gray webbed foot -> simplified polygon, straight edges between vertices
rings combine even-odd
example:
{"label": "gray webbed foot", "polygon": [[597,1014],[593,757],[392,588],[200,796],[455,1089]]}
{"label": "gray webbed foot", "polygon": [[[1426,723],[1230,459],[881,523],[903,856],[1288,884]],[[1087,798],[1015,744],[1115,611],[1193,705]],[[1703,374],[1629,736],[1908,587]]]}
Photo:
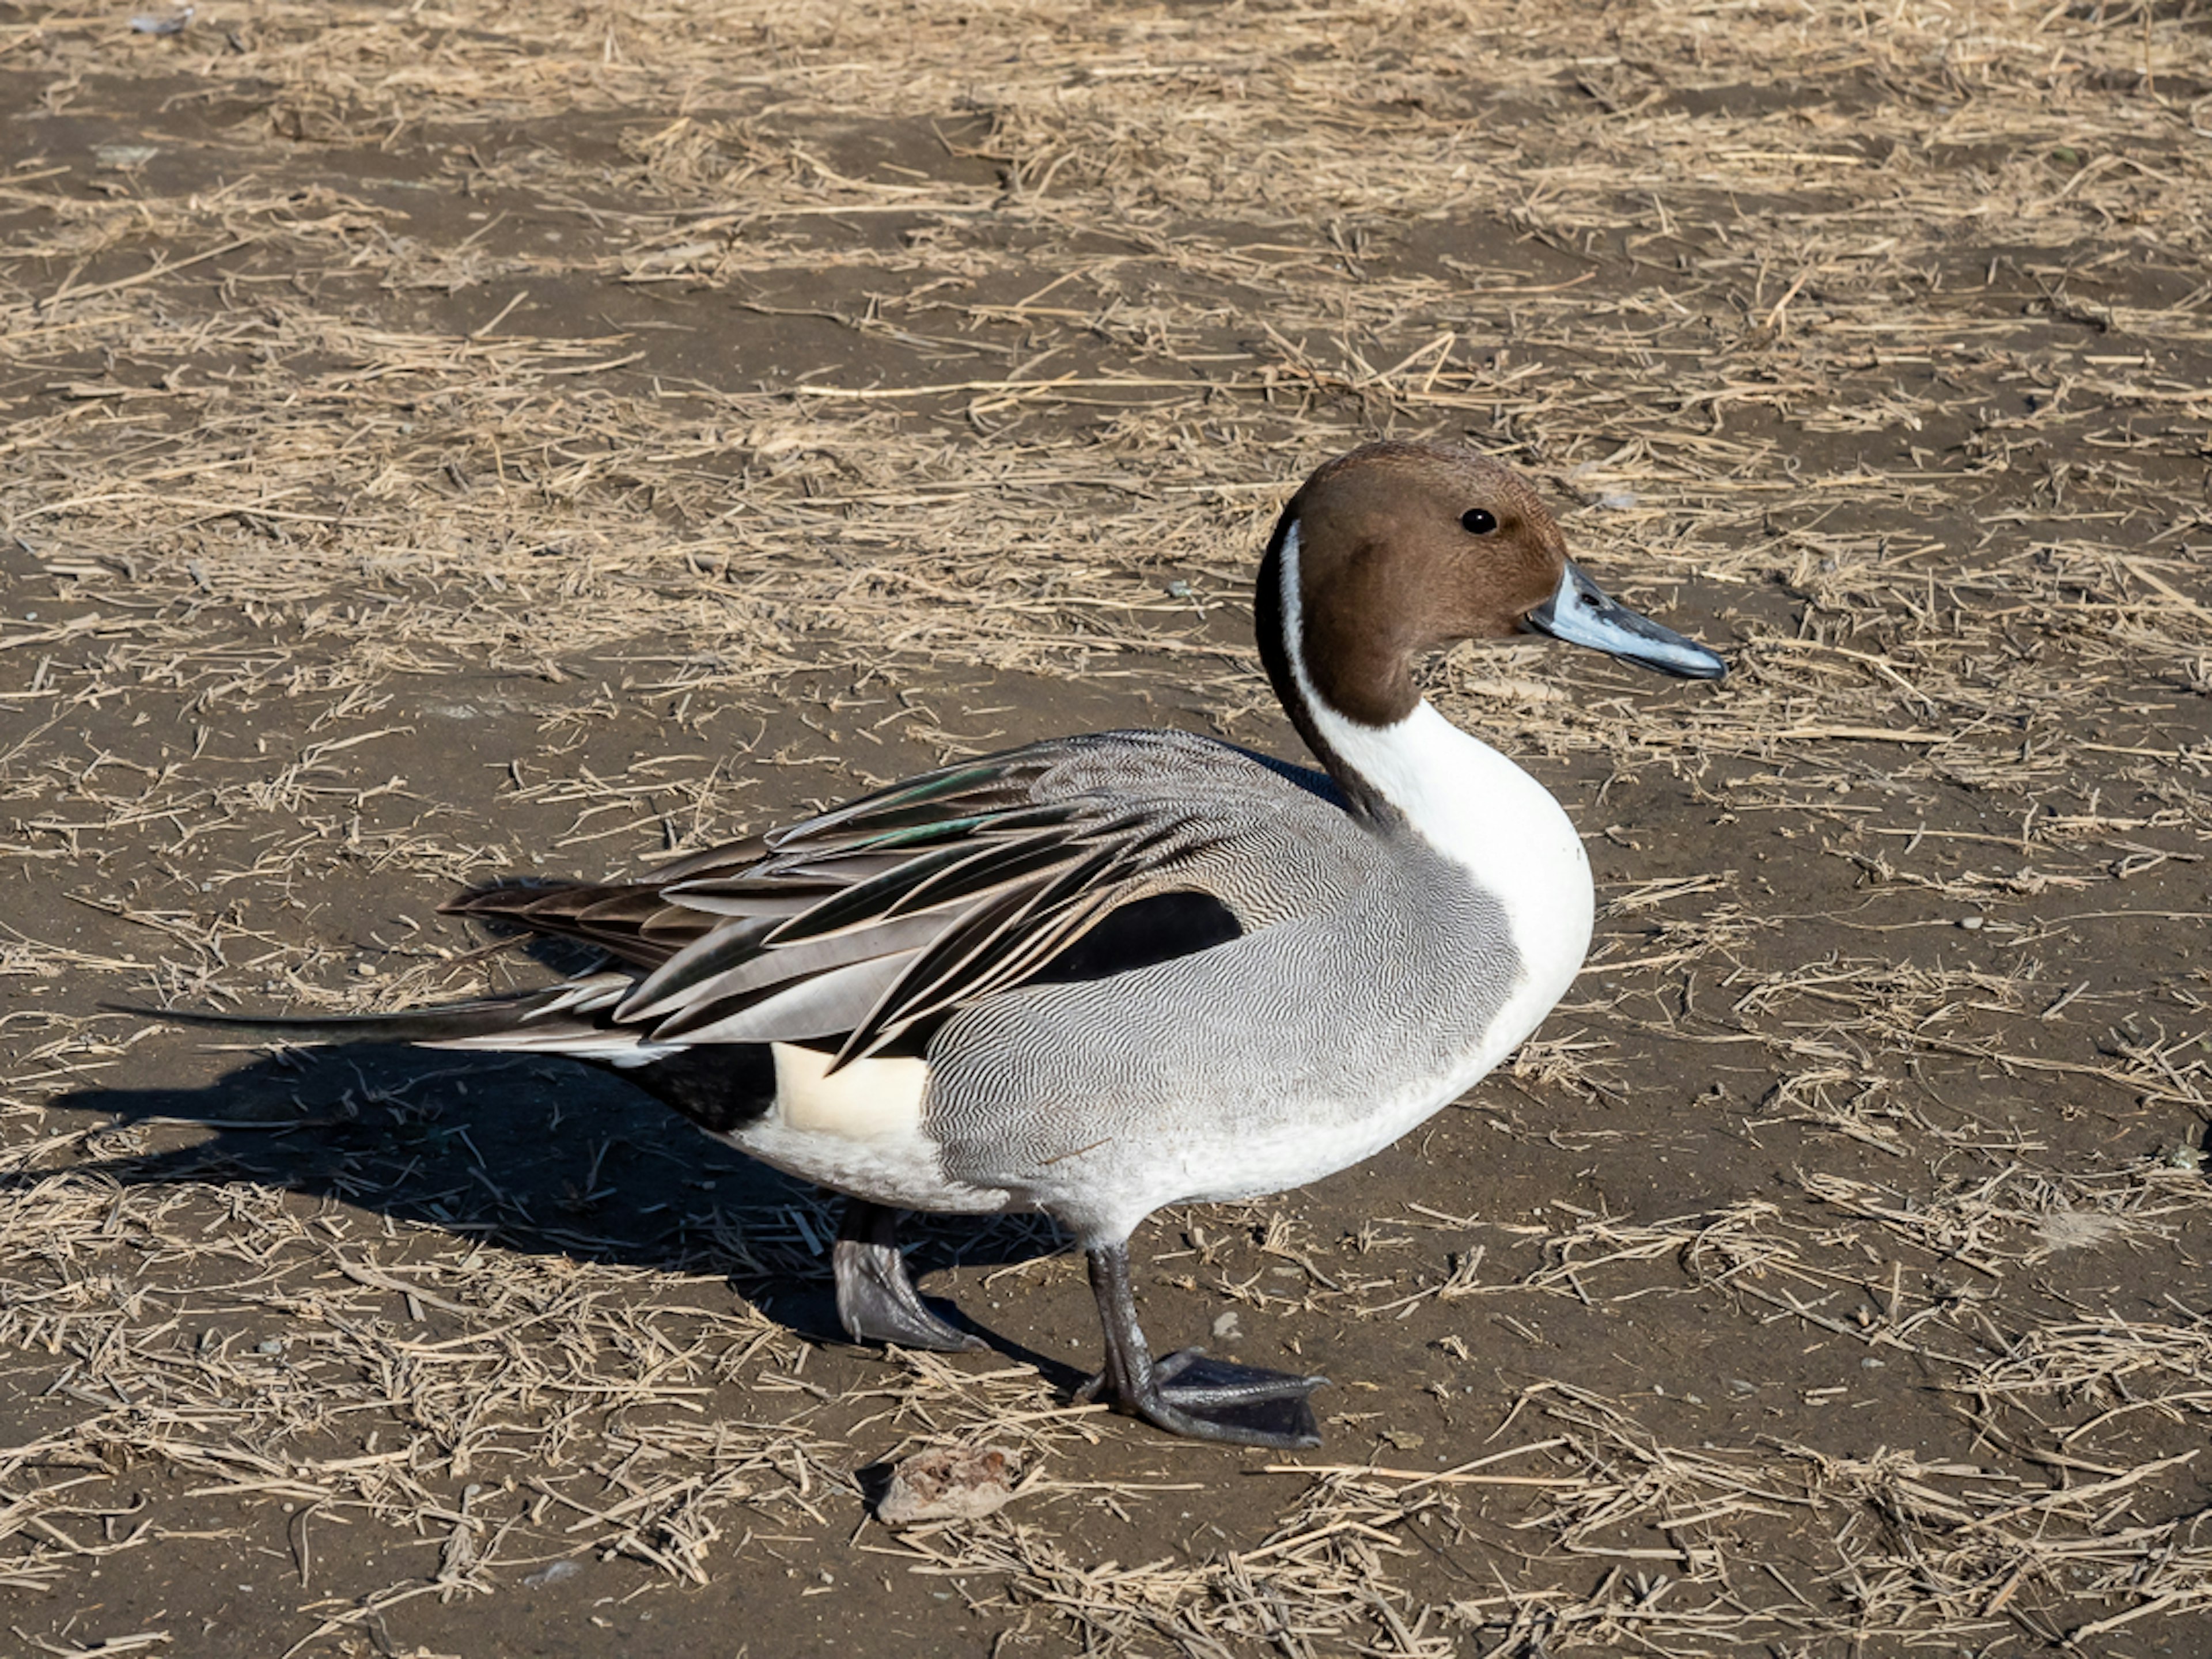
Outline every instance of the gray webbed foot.
{"label": "gray webbed foot", "polygon": [[1182,1350],[1154,1362],[1135,1317],[1125,1246],[1092,1249],[1089,1265],[1105,1338],[1106,1367],[1079,1392],[1079,1400],[1100,1399],[1170,1432],[1200,1439],[1286,1449],[1314,1447],[1322,1442],[1308,1396],[1327,1379],[1266,1370],[1207,1358],[1198,1348]]}
{"label": "gray webbed foot", "polygon": [[[1286,1449],[1311,1448],[1322,1442],[1308,1396],[1328,1379],[1274,1371],[1206,1358],[1194,1347],[1167,1356],[1152,1364],[1148,1387],[1140,1383],[1115,1394],[1110,1403],[1168,1431],[1190,1437]],[[1103,1371],[1086,1384],[1079,1397],[1088,1400],[1109,1393],[1109,1378]]]}
{"label": "gray webbed foot", "polygon": [[974,1335],[957,1330],[928,1310],[913,1285],[896,1240],[896,1212],[859,1199],[848,1200],[832,1255],[837,1309],[844,1329],[855,1341],[946,1352],[984,1351],[988,1345]]}

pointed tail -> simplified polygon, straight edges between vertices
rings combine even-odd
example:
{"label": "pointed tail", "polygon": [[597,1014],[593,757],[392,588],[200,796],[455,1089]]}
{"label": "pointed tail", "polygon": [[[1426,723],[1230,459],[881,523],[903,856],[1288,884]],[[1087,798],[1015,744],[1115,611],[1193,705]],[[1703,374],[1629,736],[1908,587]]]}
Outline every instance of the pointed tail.
{"label": "pointed tail", "polygon": [[[630,975],[617,972],[586,976],[518,994],[387,1013],[295,1016],[233,1013],[203,1008],[156,1007],[114,1002],[101,1003],[103,1009],[172,1024],[259,1032],[277,1039],[305,1044],[390,1042],[494,1048],[540,1048],[599,1035],[602,1029],[592,1015],[618,1002],[636,983]],[[623,1047],[635,1041],[624,1033]]]}

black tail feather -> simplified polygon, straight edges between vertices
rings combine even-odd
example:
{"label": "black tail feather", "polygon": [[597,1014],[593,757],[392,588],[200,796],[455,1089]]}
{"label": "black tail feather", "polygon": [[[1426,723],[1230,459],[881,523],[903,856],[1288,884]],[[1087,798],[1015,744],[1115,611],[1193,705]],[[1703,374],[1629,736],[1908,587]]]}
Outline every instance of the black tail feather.
{"label": "black tail feather", "polygon": [[510,997],[480,1000],[433,1008],[358,1015],[286,1015],[232,1013],[202,1008],[164,1008],[113,1002],[100,1004],[104,1010],[178,1024],[262,1032],[278,1039],[308,1044],[442,1042],[513,1030],[569,987],[555,987]]}

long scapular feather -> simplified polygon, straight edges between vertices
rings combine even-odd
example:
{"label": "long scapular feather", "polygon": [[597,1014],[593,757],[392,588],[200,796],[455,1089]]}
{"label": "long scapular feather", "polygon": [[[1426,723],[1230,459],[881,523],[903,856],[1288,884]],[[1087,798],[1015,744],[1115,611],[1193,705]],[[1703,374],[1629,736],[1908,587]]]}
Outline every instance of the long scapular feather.
{"label": "long scapular feather", "polygon": [[902,915],[935,908],[1020,884],[1035,876],[1079,859],[1085,849],[1071,831],[1042,835],[1009,846],[991,848],[969,861],[939,872],[896,901],[890,914]]}
{"label": "long scapular feather", "polygon": [[750,867],[771,854],[769,843],[766,836],[754,836],[744,840],[713,846],[654,869],[652,884],[661,885]]}
{"label": "long scapular feather", "polygon": [[973,792],[984,800],[1028,801],[1024,785],[1035,771],[1034,764],[1024,764],[1027,751],[1018,750],[978,763],[963,763],[909,779],[787,829],[771,832],[766,839],[775,847],[811,839],[848,826],[887,817],[915,805],[941,801],[981,785]]}
{"label": "long scapular feather", "polygon": [[670,1031],[700,1024],[714,1015],[715,1005],[767,988],[837,970],[860,961],[908,953],[928,945],[957,918],[946,914],[892,922],[854,933],[772,948],[761,945],[761,930],[740,925],[725,930],[735,937],[723,950],[721,930],[705,938],[652,975],[623,1002],[617,1017],[626,1024],[671,1018]]}
{"label": "long scapular feather", "polygon": [[939,939],[908,959],[904,974],[887,988],[882,1000],[852,1026],[831,1066],[833,1071],[893,1039],[914,1020],[918,1002],[947,979],[958,975],[968,962],[1025,921],[1037,899],[1035,890],[1016,889],[995,894],[963,916]]}
{"label": "long scapular feather", "polygon": [[654,1030],[653,1041],[680,1040],[690,1044],[793,1041],[842,1035],[860,1021],[908,967],[912,952],[860,961],[800,980],[728,1016],[687,1030],[681,1013]]}
{"label": "long scapular feather", "polygon": [[949,817],[927,808],[915,809],[910,823],[872,823],[855,847],[861,848],[906,848],[979,833],[998,834],[1064,823],[1079,815],[1078,807],[1056,802],[1017,809],[994,808]]}
{"label": "long scapular feather", "polygon": [[651,890],[580,884],[552,887],[506,884],[471,890],[440,906],[442,914],[463,915],[514,926],[543,936],[568,939],[599,948],[641,966],[652,966],[672,953],[699,927]]}
{"label": "long scapular feather", "polygon": [[1126,848],[1108,842],[1037,882],[988,899],[921,954],[884,1000],[846,1039],[831,1069],[866,1055],[918,1019],[946,1011],[1020,976],[1011,969],[1033,967],[1066,944],[1085,925],[1085,912],[1102,914],[1111,906],[1107,895],[1091,890],[1094,883],[1123,862]]}
{"label": "long scapular feather", "polygon": [[[898,860],[895,866],[860,883],[802,914],[781,923],[769,937],[768,943],[781,947],[854,927],[866,927],[886,918],[927,908],[919,894],[933,881],[968,867],[1012,857],[1012,850],[1027,843],[958,843]],[[1037,839],[1051,838],[1055,843],[1066,840],[1066,830],[1038,831]],[[963,895],[948,894],[948,903]]]}

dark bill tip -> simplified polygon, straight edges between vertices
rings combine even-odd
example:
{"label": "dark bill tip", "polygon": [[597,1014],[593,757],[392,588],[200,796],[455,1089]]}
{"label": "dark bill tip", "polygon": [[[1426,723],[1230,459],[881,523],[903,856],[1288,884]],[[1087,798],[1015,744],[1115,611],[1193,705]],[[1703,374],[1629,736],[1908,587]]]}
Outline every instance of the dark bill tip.
{"label": "dark bill tip", "polygon": [[1526,617],[1527,628],[1563,641],[1585,646],[1678,678],[1717,681],[1725,676],[1728,665],[1719,654],[1616,602],[1597,587],[1572,562],[1566,563],[1558,592]]}

